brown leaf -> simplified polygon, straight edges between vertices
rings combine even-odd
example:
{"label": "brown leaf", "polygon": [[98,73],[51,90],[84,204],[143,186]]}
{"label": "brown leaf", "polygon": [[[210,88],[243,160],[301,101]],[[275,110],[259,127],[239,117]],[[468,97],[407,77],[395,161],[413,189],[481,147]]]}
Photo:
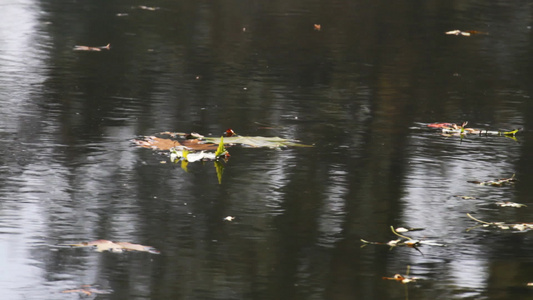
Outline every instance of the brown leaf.
{"label": "brown leaf", "polygon": [[162,150],[164,151],[172,149],[170,148],[181,146],[181,145],[178,141],[170,139],[166,139],[153,136],[147,136],[142,139],[134,139],[133,142],[137,145],[145,148],[149,148],[155,150]]}
{"label": "brown leaf", "polygon": [[182,145],[192,150],[196,150],[200,151],[207,150],[215,150],[218,148],[218,144],[210,143],[205,143],[205,142],[198,139],[189,139],[182,141]]}

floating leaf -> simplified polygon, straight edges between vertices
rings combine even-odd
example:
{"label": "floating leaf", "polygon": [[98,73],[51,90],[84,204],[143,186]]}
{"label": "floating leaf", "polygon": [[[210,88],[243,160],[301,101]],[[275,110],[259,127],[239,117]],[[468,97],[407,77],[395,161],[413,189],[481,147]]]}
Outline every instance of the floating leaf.
{"label": "floating leaf", "polygon": [[410,277],[409,275],[410,267],[409,265],[407,266],[406,275],[396,274],[392,277],[382,277],[383,280],[393,280],[403,283],[401,284],[405,284],[415,282],[421,278],[415,277]]}
{"label": "floating leaf", "polygon": [[69,289],[61,291],[61,293],[77,293],[82,294],[87,296],[91,296],[94,294],[108,294],[112,293],[112,290],[108,289],[99,289],[94,287],[90,285],[83,285],[78,288],[73,289]]}
{"label": "floating leaf", "polygon": [[150,7],[142,5],[138,5],[140,6],[136,6],[140,9],[150,11],[155,11],[160,9],[160,7]]}
{"label": "floating leaf", "polygon": [[[256,148],[264,147],[265,148],[272,148],[295,147],[312,147],[312,146],[299,143],[297,140],[285,139],[277,137],[248,136],[238,136],[234,136],[226,137],[225,142],[226,145],[241,145]],[[218,139],[214,138],[207,137],[203,139],[209,143],[216,143]]]}
{"label": "floating leaf", "polygon": [[518,208],[527,207],[527,205],[513,202],[507,201],[501,201],[494,203],[498,206],[503,207],[511,207]]}
{"label": "floating leaf", "polygon": [[398,227],[394,229],[396,230],[395,231],[399,233],[403,233],[411,231],[420,231],[425,229],[423,228],[411,228]]}
{"label": "floating leaf", "polygon": [[103,46],[95,47],[89,46],[75,45],[73,49],[75,51],[96,51],[96,52],[104,50],[110,50],[110,44],[105,45],[107,46]]}
{"label": "floating leaf", "polygon": [[432,124],[428,124],[427,126],[433,128],[449,128],[453,126],[454,125],[456,124],[450,123],[430,123]]}
{"label": "floating leaf", "polygon": [[178,141],[174,140],[161,138],[154,136],[146,136],[141,139],[136,139],[132,140],[135,144],[141,147],[148,148],[155,150],[169,150],[172,148],[181,146],[181,145]]}
{"label": "floating leaf", "polygon": [[448,31],[444,33],[447,35],[454,35],[469,36],[479,34],[484,35],[488,35],[488,33],[474,30],[463,31],[459,30],[451,30],[453,31]]}
{"label": "floating leaf", "polygon": [[94,241],[84,242],[76,244],[67,244],[64,246],[79,247],[89,247],[94,249],[99,252],[108,251],[117,253],[121,253],[129,251],[135,251],[148,252],[154,254],[161,254],[158,250],[152,247],[138,244],[134,244],[129,242],[115,242],[107,240],[96,240]]}
{"label": "floating leaf", "polygon": [[[437,243],[432,241],[422,240],[416,240],[401,234],[397,232],[393,226],[390,227],[394,234],[400,237],[400,239],[393,240],[386,242],[374,242],[361,239],[361,242],[363,242],[363,247],[369,244],[376,245],[386,245],[392,248],[399,246],[404,246],[412,248],[423,254],[418,248],[423,245],[438,246],[443,247],[447,245]],[[417,228],[414,230],[422,230]]]}
{"label": "floating leaf", "polygon": [[497,187],[503,186],[507,184],[513,184],[517,181],[519,181],[515,178],[515,174],[513,174],[512,177],[508,178],[499,179],[484,181],[467,181],[467,182],[476,184],[484,186],[499,186]]}
{"label": "floating leaf", "polygon": [[228,155],[228,153],[224,146],[224,141],[222,136],[220,139],[220,141],[218,147],[215,153],[215,157],[218,158],[222,156]]}

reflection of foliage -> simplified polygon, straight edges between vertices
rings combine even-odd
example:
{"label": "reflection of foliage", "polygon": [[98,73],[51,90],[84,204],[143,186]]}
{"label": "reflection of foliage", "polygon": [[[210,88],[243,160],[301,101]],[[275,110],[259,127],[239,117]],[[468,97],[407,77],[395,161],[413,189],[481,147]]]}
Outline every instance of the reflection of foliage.
{"label": "reflection of foliage", "polygon": [[215,163],[214,164],[216,171],[219,184],[221,184],[222,180],[222,176],[224,171],[224,164],[221,162],[217,160],[213,162]]}

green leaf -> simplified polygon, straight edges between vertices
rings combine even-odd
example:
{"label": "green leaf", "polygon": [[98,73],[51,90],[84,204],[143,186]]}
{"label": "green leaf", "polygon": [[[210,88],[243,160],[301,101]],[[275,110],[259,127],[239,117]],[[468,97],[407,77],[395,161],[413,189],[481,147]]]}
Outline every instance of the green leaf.
{"label": "green leaf", "polygon": [[215,156],[217,159],[222,156],[227,154],[227,151],[224,146],[224,141],[223,136],[221,136],[219,144],[217,149],[215,153]]}

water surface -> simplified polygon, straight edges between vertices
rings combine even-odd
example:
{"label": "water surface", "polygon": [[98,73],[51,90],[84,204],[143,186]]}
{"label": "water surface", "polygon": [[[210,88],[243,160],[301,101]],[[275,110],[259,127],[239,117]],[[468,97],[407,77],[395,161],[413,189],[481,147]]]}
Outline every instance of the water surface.
{"label": "water surface", "polygon": [[[250,1],[195,2],[65,1],[9,1],[1,5],[0,46],[0,158],[0,286],[6,299],[79,299],[79,294],[61,292],[89,284],[110,293],[89,296],[99,299],[530,299],[533,293],[526,284],[533,281],[531,233],[468,227],[477,225],[465,213],[486,221],[531,222],[531,133],[531,18],[527,13],[530,3],[469,1],[461,4],[438,1],[424,3],[372,1]],[[194,132],[217,136],[230,127],[242,135],[280,136],[315,145],[311,148],[260,149],[232,147],[220,185],[212,162],[190,164],[187,172],[160,153],[135,146],[131,139],[164,131]],[[429,122],[467,122],[473,127],[494,130],[523,128],[516,140],[504,137],[446,137],[426,126]],[[389,229],[390,225],[427,228],[410,236],[447,243],[447,247],[396,248],[374,245],[362,246],[360,239],[385,242],[396,238]],[[98,239],[128,241],[156,247],[162,254],[96,252],[86,249],[65,248],[58,245]],[[501,187],[479,186],[466,181],[511,177],[515,173],[519,183]],[[407,286],[381,278],[405,271],[422,279]],[[111,50],[95,52],[73,51],[74,45],[101,46],[111,43]],[[443,33],[452,29],[475,30],[489,34],[450,36]],[[526,208],[500,208],[494,204],[500,200],[527,204]],[[234,215],[232,223],[223,219]]]}

